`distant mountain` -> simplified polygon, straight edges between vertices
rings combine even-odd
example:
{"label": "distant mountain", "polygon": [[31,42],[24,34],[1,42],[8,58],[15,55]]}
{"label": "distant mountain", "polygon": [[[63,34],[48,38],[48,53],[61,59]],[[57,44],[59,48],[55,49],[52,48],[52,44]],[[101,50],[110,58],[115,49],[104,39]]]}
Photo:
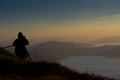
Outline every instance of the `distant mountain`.
{"label": "distant mountain", "polygon": [[29,47],[28,49],[32,58],[34,59],[32,60],[42,60],[49,61],[53,61],[66,58],[66,57],[71,56],[99,56],[114,57],[120,57],[120,45],[107,45],[96,47],[94,47],[94,46],[90,44],[80,43],[67,42],[51,41],[47,41],[49,42],[40,43],[40,44]]}
{"label": "distant mountain", "polygon": [[103,45],[105,46],[95,47],[88,50],[88,51],[92,53],[91,55],[101,56],[112,57],[120,57],[120,45]]}
{"label": "distant mountain", "polygon": [[95,41],[95,43],[99,43],[103,44],[108,43],[120,43],[120,36],[115,36],[113,37],[103,38]]}
{"label": "distant mountain", "polygon": [[83,51],[93,46],[92,44],[79,43],[67,42],[53,41],[47,41],[49,42],[40,43],[40,44],[29,47],[29,51],[32,57],[36,60],[42,60],[40,59],[45,60],[53,60],[60,59],[70,56],[79,55],[83,55],[82,51]]}

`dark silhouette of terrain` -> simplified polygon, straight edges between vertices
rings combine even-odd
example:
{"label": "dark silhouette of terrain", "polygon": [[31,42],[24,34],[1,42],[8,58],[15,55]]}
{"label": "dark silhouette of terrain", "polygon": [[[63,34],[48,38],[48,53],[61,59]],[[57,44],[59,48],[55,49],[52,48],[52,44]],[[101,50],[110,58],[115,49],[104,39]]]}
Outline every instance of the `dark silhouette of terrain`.
{"label": "dark silhouette of terrain", "polygon": [[90,44],[80,43],[67,42],[53,41],[49,41],[47,42],[41,43],[37,45],[32,46],[29,48],[28,48],[31,55],[34,60],[42,60],[40,59],[45,60],[49,60],[47,61],[52,60],[54,60],[63,59],[69,56],[80,55],[78,56],[83,55],[85,54],[82,54],[84,50],[85,50],[91,47],[92,46],[94,45]]}
{"label": "dark silhouette of terrain", "polygon": [[95,47],[92,45],[91,44],[77,43],[67,42],[69,43],[65,42],[53,41],[49,41],[47,42],[41,43],[37,45],[32,46],[28,48],[31,55],[34,61],[35,60],[48,60],[46,61],[56,60],[63,59],[69,56],[99,56],[114,57],[120,57],[120,45],[107,45],[96,47]]}
{"label": "dark silhouette of terrain", "polygon": [[113,79],[112,79],[104,77],[98,76],[93,74],[83,73],[79,73],[75,71],[69,69],[65,67],[60,65],[60,64],[53,62],[50,63],[41,61],[42,62],[35,62],[25,61],[22,59],[17,58],[17,57],[12,54],[11,54],[7,51],[1,48],[0,49],[0,80],[115,80]]}

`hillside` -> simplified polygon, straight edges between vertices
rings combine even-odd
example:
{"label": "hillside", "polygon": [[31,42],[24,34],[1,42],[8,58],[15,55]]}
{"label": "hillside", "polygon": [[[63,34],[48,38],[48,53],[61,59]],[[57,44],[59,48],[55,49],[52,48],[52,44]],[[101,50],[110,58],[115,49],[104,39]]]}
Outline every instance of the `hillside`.
{"label": "hillside", "polygon": [[105,77],[97,76],[93,74],[83,73],[79,73],[75,71],[69,69],[57,63],[52,62],[50,63],[42,61],[40,62],[34,62],[26,61],[19,59],[12,54],[11,54],[5,50],[0,48],[0,80],[113,80],[115,79],[110,79]]}

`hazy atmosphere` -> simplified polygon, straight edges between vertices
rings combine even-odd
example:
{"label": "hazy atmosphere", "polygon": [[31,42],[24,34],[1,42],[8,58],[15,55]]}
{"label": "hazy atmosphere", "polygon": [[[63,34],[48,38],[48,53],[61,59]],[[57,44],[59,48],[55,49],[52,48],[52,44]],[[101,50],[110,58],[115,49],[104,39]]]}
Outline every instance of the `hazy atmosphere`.
{"label": "hazy atmosphere", "polygon": [[[5,77],[7,76],[2,73],[6,73],[11,78],[15,77],[20,79],[19,80],[75,80],[116,80],[111,78],[116,78],[120,79],[120,21],[120,0],[0,0],[0,66],[0,79],[3,78],[3,80],[13,80]],[[10,67],[6,67],[7,64]],[[14,79],[15,80],[19,79]]]}
{"label": "hazy atmosphere", "polygon": [[120,18],[120,9],[119,11],[120,5],[119,6],[120,0],[0,0],[0,33],[1,39],[0,41],[4,41],[13,40],[16,38],[16,34],[20,31],[24,33],[30,40],[37,40],[41,41],[56,40],[68,41],[87,42],[94,42],[94,41],[102,38],[106,38],[120,36],[120,22],[119,24]]}

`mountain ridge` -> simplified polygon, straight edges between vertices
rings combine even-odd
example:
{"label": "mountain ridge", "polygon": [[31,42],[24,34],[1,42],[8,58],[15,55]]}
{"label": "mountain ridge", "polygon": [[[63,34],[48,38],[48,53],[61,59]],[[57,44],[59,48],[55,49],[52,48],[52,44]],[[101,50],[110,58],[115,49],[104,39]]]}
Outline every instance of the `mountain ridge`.
{"label": "mountain ridge", "polygon": [[[36,58],[41,58],[41,59],[45,58],[46,61],[48,58],[48,61],[51,60],[63,59],[67,57],[67,56],[71,56],[75,54],[78,55],[80,55],[79,51],[80,53],[80,51],[90,47],[94,45],[91,44],[81,43],[68,42],[54,41],[50,41],[42,43],[29,47],[31,48],[28,48],[29,52],[32,54],[30,55],[34,57],[32,58],[38,59]],[[34,54],[31,53],[36,53]]]}
{"label": "mountain ridge", "polygon": [[120,54],[120,45],[109,45],[97,46],[97,47],[93,45],[89,44],[82,43],[66,42],[62,42],[54,41],[56,42],[52,41],[52,42],[50,41],[48,42],[46,42],[35,45],[28,48],[29,51],[34,60],[40,61],[39,60],[55,61],[61,59],[65,59],[66,57],[73,56],[99,56],[114,57],[120,57],[119,52]]}

